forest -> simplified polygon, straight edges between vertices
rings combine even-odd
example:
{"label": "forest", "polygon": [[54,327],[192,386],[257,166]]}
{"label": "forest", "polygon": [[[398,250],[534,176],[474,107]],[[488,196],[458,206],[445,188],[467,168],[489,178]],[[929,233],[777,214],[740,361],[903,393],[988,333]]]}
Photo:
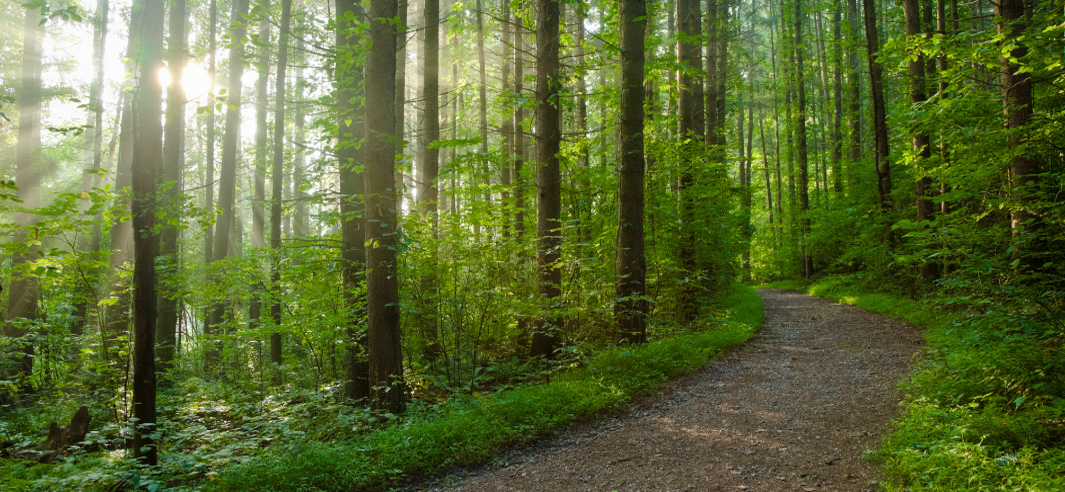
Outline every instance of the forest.
{"label": "forest", "polygon": [[762,320],[755,286],[790,287],[905,318],[924,328],[925,345],[889,433],[871,458],[887,470],[883,490],[1060,490],[1065,458],[1065,7],[1061,0],[20,0],[0,2],[0,310],[0,482],[6,490],[381,490],[484,462],[578,422],[606,414],[754,336]]}

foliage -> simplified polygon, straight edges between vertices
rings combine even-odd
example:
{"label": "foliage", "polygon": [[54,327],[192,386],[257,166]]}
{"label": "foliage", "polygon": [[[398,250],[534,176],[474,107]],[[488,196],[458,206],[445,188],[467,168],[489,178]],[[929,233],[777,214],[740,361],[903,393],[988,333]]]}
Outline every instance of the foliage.
{"label": "foliage", "polygon": [[919,302],[886,293],[871,293],[867,283],[852,277],[827,277],[811,285],[807,292],[904,319],[926,328],[925,337],[929,345],[911,381],[904,385],[907,394],[902,413],[895,423],[897,430],[889,435],[875,459],[885,464],[893,481],[885,483],[887,490],[1058,490],[1065,467],[1065,418],[1065,357],[1060,349],[1064,333],[1056,319],[1060,304],[1050,300],[1043,309],[1017,310],[1020,297],[991,301],[968,298],[939,297]]}

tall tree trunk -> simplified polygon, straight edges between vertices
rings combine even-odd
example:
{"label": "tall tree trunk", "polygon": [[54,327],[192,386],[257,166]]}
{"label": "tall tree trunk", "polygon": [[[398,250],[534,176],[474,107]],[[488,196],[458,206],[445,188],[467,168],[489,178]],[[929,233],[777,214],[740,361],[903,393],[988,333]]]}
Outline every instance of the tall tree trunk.
{"label": "tall tree trunk", "polygon": [[[229,256],[231,247],[231,235],[236,224],[235,217],[237,213],[236,202],[236,172],[240,139],[242,79],[243,71],[244,47],[243,39],[246,35],[245,23],[249,5],[247,1],[234,1],[231,16],[231,45],[229,51],[229,79],[227,93],[227,108],[226,112],[219,186],[219,203],[220,213],[217,220],[213,249],[214,255],[213,262],[221,261]],[[223,323],[227,307],[225,300],[215,303],[205,326],[205,334],[210,332]],[[216,354],[208,359],[217,358]]]}
{"label": "tall tree trunk", "polygon": [[[490,179],[491,173],[489,168],[488,151],[487,102],[486,93],[486,61],[484,43],[483,0],[476,0],[477,27],[478,69],[479,82],[478,89],[479,115],[479,132],[480,140],[477,173],[482,175],[484,189],[483,193],[484,207],[491,210],[491,196]],[[479,218],[475,223],[481,222]]]}
{"label": "tall tree trunk", "polygon": [[518,57],[514,41],[518,36],[511,36],[511,26],[512,22],[510,14],[509,0],[500,0],[500,21],[502,33],[500,68],[501,66],[501,83],[502,103],[500,122],[502,164],[500,168],[501,196],[503,217],[502,234],[504,239],[509,239],[511,228],[511,206],[510,191],[512,183],[511,176],[511,164],[513,160],[512,150],[514,135],[514,125],[512,113],[515,98],[510,94],[511,73],[510,56]]}
{"label": "tall tree trunk", "polygon": [[558,312],[561,293],[561,271],[559,267],[562,246],[559,154],[561,142],[559,96],[562,90],[561,67],[559,61],[559,37],[560,9],[557,0],[537,0],[537,15],[536,52],[537,58],[536,81],[536,115],[537,137],[536,141],[537,161],[537,244],[538,290],[544,311],[539,327],[533,332],[530,353],[533,357],[540,356],[551,357],[559,341],[562,321]]}
{"label": "tall tree trunk", "polygon": [[158,318],[155,325],[158,357],[161,370],[166,370],[173,359],[177,340],[177,327],[179,311],[179,299],[177,290],[178,250],[179,228],[172,222],[181,218],[181,204],[183,187],[182,172],[184,166],[185,120],[186,95],[182,83],[185,61],[187,9],[185,0],[175,0],[170,4],[169,23],[168,62],[170,81],[166,95],[166,114],[161,171],[159,176],[165,191],[160,197],[168,219],[161,232],[159,250],[164,270],[158,303]]}
{"label": "tall tree trunk", "polygon": [[399,297],[396,257],[397,241],[394,178],[396,147],[394,141],[395,119],[392,107],[395,95],[395,84],[397,28],[390,22],[397,14],[397,4],[391,0],[371,0],[369,33],[372,48],[368,56],[366,72],[366,140],[367,156],[365,170],[366,222],[376,226],[366,228],[368,343],[370,357],[369,372],[373,407],[400,414],[405,408],[405,387],[403,379]]}
{"label": "tall tree trunk", "polygon": [[843,112],[842,101],[842,87],[843,83],[842,56],[844,49],[842,41],[842,0],[835,0],[832,14],[833,56],[833,112],[831,147],[831,158],[833,178],[833,190],[838,198],[843,191],[842,146],[842,116]]}
{"label": "tall tree trunk", "polygon": [[[915,154],[915,188],[917,221],[922,222],[932,219],[933,204],[928,195],[931,190],[931,180],[923,169],[931,155],[930,137],[923,129],[915,128],[912,135],[913,150]],[[909,95],[911,104],[915,110],[926,101],[926,56],[918,53],[910,53],[908,68],[910,83]],[[903,0],[908,50],[916,50],[921,41],[916,38],[924,35],[922,26],[919,0]],[[929,280],[935,276],[934,263],[924,262],[919,266],[919,274],[922,279]]]}
{"label": "tall tree trunk", "polygon": [[[859,46],[851,46],[848,50],[848,62],[850,69],[848,73],[848,119],[850,123],[849,158],[852,165],[861,161],[863,157],[862,147],[861,88],[860,63],[858,51],[861,41],[861,33],[858,26],[858,19],[857,0],[848,0],[849,35],[852,43]],[[857,185],[856,173],[852,170],[852,187]]]}
{"label": "tall tree trunk", "polygon": [[[207,103],[206,142],[205,159],[206,163],[205,190],[205,209],[212,214],[215,206],[214,197],[216,130],[214,101],[215,97],[217,54],[217,0],[211,0],[210,4],[208,33],[209,51],[208,79],[211,85]],[[211,263],[214,259],[213,249],[215,224],[206,227],[204,250],[204,263]],[[204,324],[204,334],[208,334],[208,323]]]}
{"label": "tall tree trunk", "polygon": [[615,270],[615,295],[614,316],[618,340],[639,343],[646,342],[646,322],[648,303],[644,297],[646,268],[644,254],[644,97],[645,25],[647,21],[647,9],[645,0],[624,0],[621,5],[620,27],[621,31],[621,73],[620,130],[621,159],[618,188],[618,225]]}
{"label": "tall tree trunk", "polygon": [[439,33],[440,19],[439,0],[425,0],[423,21],[425,41],[424,45],[421,96],[423,107],[422,125],[419,137],[419,150],[420,154],[417,184],[417,203],[421,213],[435,215],[438,202],[439,149],[435,144],[440,138],[439,109],[439,67],[440,37]]}
{"label": "tall tree trunk", "polygon": [[[86,124],[85,139],[85,169],[81,181],[83,191],[88,191],[101,185],[101,176],[98,171],[102,168],[103,124],[103,103],[104,61],[108,26],[109,4],[108,0],[98,0],[95,15],[93,37],[93,79],[90,85],[89,108]],[[81,335],[88,320],[91,304],[98,300],[94,298],[95,286],[95,275],[83,281],[79,289],[79,297],[75,309],[75,321],[71,328],[72,335]],[[89,241],[78,245],[78,250],[96,253],[101,249],[102,229],[102,213],[97,213]],[[84,210],[89,210],[87,205]]]}
{"label": "tall tree trunk", "polygon": [[775,136],[774,140],[775,148],[775,170],[777,203],[776,207],[778,227],[773,237],[778,244],[782,232],[784,219],[783,214],[783,204],[781,166],[780,133],[780,123],[778,103],[779,87],[779,78],[776,61],[777,57],[777,52],[774,35],[776,26],[775,13],[773,6],[773,2],[770,2],[770,23],[769,30],[771,53],[771,61],[773,73],[773,108],[774,128]]}
{"label": "tall tree trunk", "polygon": [[304,49],[304,40],[302,36],[296,36],[294,55],[298,56],[294,77],[295,82],[294,87],[295,91],[294,98],[296,104],[294,110],[294,136],[295,152],[292,179],[290,185],[292,191],[288,193],[294,200],[294,217],[292,229],[292,234],[296,237],[304,237],[310,234],[307,197],[302,189],[305,178],[306,160],[306,123],[304,93],[304,67],[307,58],[303,57]]}
{"label": "tall tree trunk", "polygon": [[522,18],[520,13],[514,12],[514,44],[515,48],[514,65],[514,93],[515,101],[514,105],[513,178],[515,216],[514,221],[515,236],[519,240],[523,239],[525,232],[525,189],[523,175],[523,170],[525,159],[525,138],[523,91],[525,44],[525,31]]}
{"label": "tall tree trunk", "polygon": [[338,93],[338,141],[337,150],[340,193],[342,280],[345,302],[349,317],[347,321],[346,377],[345,394],[348,398],[359,400],[370,398],[369,367],[367,356],[367,334],[365,328],[365,298],[360,294],[359,284],[365,279],[359,274],[367,267],[365,241],[368,236],[364,204],[365,174],[357,171],[366,156],[365,147],[359,145],[367,130],[361,90],[364,80],[363,67],[356,64],[357,53],[365,41],[357,36],[353,23],[348,17],[360,22],[366,20],[360,2],[353,0],[340,0],[336,2],[338,60],[336,73]]}
{"label": "tall tree trunk", "polygon": [[[279,329],[281,322],[281,259],[282,237],[281,227],[282,217],[283,177],[285,122],[286,73],[288,61],[288,48],[292,0],[282,0],[282,15],[279,29],[277,73],[275,84],[276,93],[275,102],[274,139],[273,146],[271,210],[271,247],[273,251],[271,286],[273,293],[270,314],[274,328],[270,336],[270,345],[271,363],[278,365],[282,364],[282,338]],[[274,382],[280,382],[280,378],[276,377]]]}
{"label": "tall tree trunk", "polygon": [[[271,9],[269,0],[262,0],[259,7],[263,15],[259,25],[259,34],[263,43],[259,48],[258,78],[256,84],[256,111],[255,156],[253,176],[254,186],[254,194],[251,207],[252,211],[252,247],[260,251],[265,245],[264,237],[265,223],[265,174],[268,163],[268,85],[270,70],[270,54],[273,49],[271,23],[269,15]],[[249,308],[249,328],[256,331],[261,327],[262,304],[265,293],[260,282],[256,282],[252,288],[253,293]]]}
{"label": "tall tree trunk", "polygon": [[579,172],[580,178],[577,183],[577,198],[578,204],[574,212],[577,229],[577,236],[581,244],[588,244],[591,240],[589,223],[591,208],[590,156],[588,143],[587,112],[587,85],[585,75],[586,54],[584,46],[585,38],[584,13],[578,7],[575,11],[576,37],[575,55],[578,66],[576,85],[576,124],[579,135],[577,144],[579,148]]}
{"label": "tall tree trunk", "polygon": [[[18,141],[16,151],[16,175],[17,195],[25,209],[30,210],[39,207],[41,184],[39,161],[41,157],[41,99],[42,54],[44,35],[40,11],[36,8],[25,8],[25,14],[19,107]],[[38,313],[37,289],[38,285],[36,277],[29,274],[17,277],[9,285],[8,309],[4,333],[11,337],[22,337],[29,330],[22,323],[36,321]],[[22,228],[18,240],[25,240],[37,219],[32,213],[17,213],[14,217],[16,224]],[[20,362],[20,369],[26,377],[33,371],[33,344],[25,344]],[[13,270],[18,271],[22,265],[36,258],[37,247],[30,246],[26,251],[15,255],[12,262]]]}
{"label": "tall tree trunk", "polygon": [[995,3],[995,16],[1001,19],[997,27],[1003,46],[1012,46],[1008,57],[1000,56],[1000,76],[1003,99],[1003,108],[1006,121],[1007,138],[1013,154],[1009,162],[1008,175],[1015,205],[1012,211],[1011,227],[1016,235],[1036,229],[1038,218],[1029,208],[1038,184],[1039,162],[1022,150],[1025,144],[1025,133],[1020,130],[1027,125],[1033,114],[1032,81],[1030,72],[1022,71],[1020,62],[1027,54],[1029,49],[1018,40],[1025,34],[1027,20],[1024,16],[1024,0],[1001,0]]}
{"label": "tall tree trunk", "polygon": [[[694,208],[698,197],[694,195],[694,171],[703,165],[701,153],[705,132],[703,113],[702,81],[693,76],[690,71],[681,72],[679,79],[678,122],[678,136],[687,143],[681,167],[678,194],[681,225],[678,256],[681,268],[691,274],[696,269],[695,254]],[[687,67],[702,67],[698,35],[702,32],[699,0],[676,0],[676,15],[678,38],[677,44],[678,64]],[[681,300],[681,320],[692,321],[697,316],[696,286],[689,282],[684,288]]]}
{"label": "tall tree trunk", "polygon": [[766,202],[768,213],[768,221],[772,229],[774,222],[773,193],[772,189],[769,163],[764,130],[764,116],[760,115],[759,124],[759,131],[762,149],[765,180],[766,186]]}
{"label": "tall tree trunk", "polygon": [[795,15],[795,44],[797,99],[797,128],[796,133],[799,174],[798,176],[802,217],[802,269],[806,279],[811,279],[813,272],[812,254],[808,251],[806,241],[811,228],[811,221],[809,215],[808,176],[807,134],[806,123],[806,98],[804,78],[803,42],[802,20],[804,13],[802,9],[802,0],[796,0]]}
{"label": "tall tree trunk", "polygon": [[133,201],[132,210],[134,253],[133,352],[133,416],[136,422],[132,444],[136,458],[144,465],[155,465],[157,461],[157,448],[150,435],[155,432],[156,417],[156,383],[155,350],[156,294],[155,259],[158,251],[159,239],[155,232],[157,177],[162,159],[162,116],[161,112],[162,88],[157,74],[162,67],[164,20],[164,4],[162,0],[145,0],[141,26],[131,26],[130,33],[139,32],[139,50],[138,57],[140,72],[137,94],[132,174]]}
{"label": "tall tree trunk", "polygon": [[[395,78],[396,89],[394,109],[397,141],[398,145],[397,154],[401,156],[405,156],[405,135],[406,131],[405,123],[406,87],[408,26],[408,10],[409,2],[405,0],[398,0],[399,29],[396,58],[397,68]],[[398,214],[403,208],[403,173],[401,168],[397,168],[396,177],[396,208]],[[400,160],[407,161],[405,157]]]}
{"label": "tall tree trunk", "polygon": [[870,81],[874,110],[875,162],[875,169],[877,175],[881,209],[886,210],[891,207],[891,182],[890,167],[888,159],[889,151],[885,104],[882,83],[882,63],[877,61],[879,54],[879,41],[876,22],[875,0],[863,0],[865,19],[865,27],[870,73]]}

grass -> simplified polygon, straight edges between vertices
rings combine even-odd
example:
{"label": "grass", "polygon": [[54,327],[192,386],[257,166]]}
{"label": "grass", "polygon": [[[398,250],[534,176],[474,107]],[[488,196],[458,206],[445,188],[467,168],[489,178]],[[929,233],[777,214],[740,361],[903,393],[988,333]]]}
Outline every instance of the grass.
{"label": "grass", "polygon": [[344,443],[301,442],[276,448],[254,461],[228,468],[205,487],[209,490],[317,491],[360,490],[383,487],[429,475],[456,465],[473,465],[488,462],[505,449],[525,445],[575,421],[610,412],[636,396],[649,393],[674,377],[701,367],[723,351],[744,343],[762,323],[762,302],[751,287],[742,287],[722,301],[731,310],[725,318],[712,322],[705,330],[638,346],[619,347],[606,351],[584,366],[567,372],[549,383],[502,391],[493,395],[463,399],[413,414],[383,429]]}
{"label": "grass", "polygon": [[883,463],[891,479],[882,485],[889,491],[1065,491],[1065,365],[1059,343],[1053,343],[1025,317],[1016,314],[1016,309],[981,301],[978,309],[950,308],[951,300],[937,299],[922,302],[887,293],[867,293],[844,277],[827,277],[805,288],[805,292],[905,320],[925,328],[926,350],[911,380],[903,384],[907,395],[894,429],[873,458]]}

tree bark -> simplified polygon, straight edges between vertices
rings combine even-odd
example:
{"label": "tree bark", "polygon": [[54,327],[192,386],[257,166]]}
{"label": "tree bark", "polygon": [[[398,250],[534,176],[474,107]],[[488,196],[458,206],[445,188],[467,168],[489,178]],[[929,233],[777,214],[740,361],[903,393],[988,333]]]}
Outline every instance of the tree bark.
{"label": "tree bark", "polygon": [[[699,0],[676,0],[676,17],[678,37],[677,43],[678,63],[683,68],[679,77],[678,117],[678,135],[685,144],[678,189],[678,195],[681,225],[678,256],[680,265],[685,272],[692,274],[696,270],[695,255],[694,209],[697,198],[694,194],[694,171],[703,165],[702,154],[705,131],[703,116],[703,97],[702,83],[690,70],[701,67],[700,44],[697,37],[702,32]],[[693,321],[697,315],[696,286],[690,281],[684,288],[680,298],[681,309],[680,316],[683,321]]]}
{"label": "tree bark", "polygon": [[537,0],[537,15],[536,52],[537,58],[536,81],[536,115],[537,137],[536,141],[537,161],[537,245],[538,291],[544,310],[539,326],[533,331],[530,355],[551,357],[559,341],[562,321],[557,311],[561,293],[561,271],[558,267],[561,260],[561,214],[559,153],[561,142],[559,96],[562,89],[561,67],[559,61],[559,34],[560,10],[557,0]]}
{"label": "tree bark", "polygon": [[511,62],[509,58],[518,56],[514,41],[518,37],[512,35],[509,0],[500,0],[500,21],[502,34],[500,68],[501,66],[501,110],[500,123],[502,164],[500,168],[501,195],[503,219],[502,233],[503,239],[509,239],[512,228],[511,223],[512,206],[510,197],[512,181],[511,176],[511,164],[513,160],[512,150],[514,137],[514,125],[513,116],[514,96],[510,93],[511,75]]}
{"label": "tree bark", "polygon": [[169,21],[168,64],[170,80],[166,95],[166,114],[161,173],[159,177],[163,185],[162,206],[167,212],[167,219],[161,231],[159,250],[162,261],[162,288],[158,297],[158,317],[156,325],[157,354],[161,370],[167,370],[174,357],[177,340],[177,327],[179,311],[178,283],[178,241],[180,234],[177,224],[181,217],[181,204],[183,187],[182,172],[184,161],[186,95],[182,83],[185,61],[187,9],[185,0],[174,0],[170,5]]}
{"label": "tree bark", "polygon": [[133,353],[133,415],[135,422],[132,444],[136,458],[144,465],[155,465],[157,461],[157,449],[151,434],[155,432],[156,416],[156,378],[155,355],[156,289],[155,260],[158,250],[159,237],[155,232],[157,178],[162,158],[162,88],[157,75],[162,66],[164,4],[162,0],[144,0],[141,26],[131,26],[130,32],[140,32],[138,57],[140,72],[137,93],[132,175],[133,200],[132,211],[134,252]]}
{"label": "tree bark", "polygon": [[338,105],[338,140],[337,149],[340,196],[342,280],[346,308],[349,314],[347,325],[346,373],[345,394],[350,399],[361,400],[370,398],[369,368],[366,350],[367,346],[365,299],[360,285],[366,279],[359,273],[366,267],[366,254],[365,241],[368,235],[364,213],[365,194],[365,176],[356,170],[365,158],[365,147],[358,144],[366,136],[365,110],[362,105],[364,100],[360,91],[364,82],[363,67],[356,65],[357,50],[361,49],[364,41],[356,35],[353,22],[366,19],[360,4],[354,0],[340,0],[336,3],[338,60],[336,73]]}
{"label": "tree bark", "polygon": [[835,0],[832,14],[833,56],[833,115],[831,145],[831,159],[833,178],[833,190],[839,197],[843,191],[842,146],[842,116],[843,112],[842,99],[843,74],[842,65],[842,54],[844,50],[842,42],[842,0]]}
{"label": "tree bark", "polygon": [[[38,162],[41,158],[41,84],[44,31],[40,11],[35,8],[25,8],[25,14],[19,107],[18,140],[16,150],[16,172],[17,197],[21,200],[23,209],[31,210],[39,206],[41,183]],[[8,286],[8,309],[4,333],[10,337],[22,337],[29,329],[22,324],[35,321],[38,315],[38,281],[32,274],[17,276]],[[12,263],[12,269],[16,271],[24,264],[36,258],[37,247],[31,244],[37,240],[36,235],[29,237],[33,225],[37,220],[35,215],[30,213],[15,213],[14,221],[22,229],[17,239],[31,242],[25,252],[15,254]],[[33,344],[24,344],[20,361],[20,371],[28,377],[33,371]]]}
{"label": "tree bark", "polygon": [[439,39],[440,14],[439,0],[425,0],[423,15],[425,43],[424,44],[421,96],[423,111],[419,141],[419,149],[420,153],[417,186],[417,204],[422,214],[435,214],[438,202],[439,149],[435,144],[440,138],[439,109],[439,54],[440,50]]}
{"label": "tree bark", "polygon": [[371,0],[369,33],[372,48],[368,56],[366,72],[366,142],[367,154],[365,170],[366,223],[374,226],[366,228],[367,287],[368,343],[370,357],[369,372],[373,408],[399,413],[405,409],[405,388],[403,377],[399,297],[396,258],[397,239],[394,180],[395,154],[395,118],[392,106],[395,95],[395,84],[397,29],[390,21],[397,15],[397,4],[391,0]]}
{"label": "tree bark", "polygon": [[1032,84],[1030,72],[1022,72],[1020,61],[1028,54],[1028,48],[1018,39],[1025,34],[1026,24],[1024,0],[1000,0],[994,3],[995,16],[1001,19],[997,27],[1003,47],[1013,45],[1008,57],[1000,56],[1000,76],[1008,142],[1013,155],[1009,161],[1008,176],[1014,203],[1011,221],[1012,230],[1018,235],[1037,229],[1037,216],[1029,209],[1039,182],[1040,165],[1037,160],[1029,156],[1025,150],[1026,136],[1022,129],[1028,124],[1033,114]]}
{"label": "tree bark", "polygon": [[[214,196],[216,134],[214,90],[216,82],[217,26],[217,0],[211,0],[210,5],[208,33],[209,51],[208,79],[211,85],[207,103],[209,110],[207,110],[205,159],[206,163],[205,190],[205,209],[212,215],[215,207]],[[204,249],[204,264],[211,263],[214,259],[213,249],[215,224],[206,227]],[[204,335],[208,334],[208,323],[204,324]]]}
{"label": "tree bark", "polygon": [[[856,164],[863,159],[862,144],[861,97],[861,88],[860,65],[857,45],[847,50],[850,70],[848,74],[848,117],[850,124],[849,157],[851,164]],[[853,43],[860,44],[861,36],[858,26],[857,0],[848,0],[849,35]],[[857,180],[853,179],[852,185],[857,185]]]}
{"label": "tree bark", "polygon": [[521,14],[515,13],[513,17],[514,21],[514,44],[515,48],[514,65],[514,113],[513,170],[514,206],[515,210],[514,221],[515,236],[520,241],[525,235],[525,190],[523,172],[525,157],[525,148],[524,105],[522,101],[524,71],[525,34]]}
{"label": "tree bark", "polygon": [[891,192],[892,185],[888,158],[889,152],[886,116],[886,109],[882,84],[882,64],[876,60],[879,53],[879,41],[876,22],[875,0],[863,0],[865,19],[865,27],[870,73],[870,82],[874,111],[875,165],[878,182],[881,209],[886,211],[892,207]]}
{"label": "tree bark", "polygon": [[[240,140],[241,104],[244,49],[244,43],[240,41],[246,36],[245,23],[249,5],[247,1],[233,1],[231,16],[231,45],[229,49],[229,79],[227,93],[227,107],[226,112],[219,186],[219,203],[220,213],[217,220],[213,249],[214,257],[211,262],[218,262],[228,257],[231,252],[231,235],[236,223],[235,218],[237,211],[235,199],[236,189],[236,172]],[[205,333],[209,333],[223,323],[227,307],[225,301],[215,303],[205,326]],[[208,359],[218,358],[216,354]]]}
{"label": "tree bark", "polygon": [[806,240],[811,228],[811,220],[809,216],[808,171],[808,159],[806,117],[806,96],[804,78],[803,42],[802,19],[804,14],[802,10],[802,0],[796,0],[795,13],[795,46],[797,98],[796,118],[797,128],[796,132],[798,163],[798,177],[801,209],[802,237],[801,243],[802,257],[802,268],[805,279],[811,279],[813,272],[812,256],[807,248]]}
{"label": "tree bark", "polygon": [[[922,222],[932,219],[933,204],[927,195],[931,190],[931,179],[926,176],[923,168],[931,155],[930,139],[927,133],[916,126],[912,134],[912,141],[915,158],[915,188],[917,221]],[[910,80],[909,96],[913,111],[920,111],[920,106],[927,101],[926,84],[926,69],[927,57],[920,53],[915,57],[911,52],[908,63],[908,72]],[[918,49],[914,46],[919,45],[918,37],[925,35],[922,28],[920,4],[919,0],[903,0],[903,4],[908,51]],[[919,266],[919,276],[926,281],[935,276],[934,263],[924,262]]]}
{"label": "tree bark", "polygon": [[618,222],[615,275],[615,296],[614,315],[618,341],[643,344],[646,340],[646,319],[649,305],[644,297],[646,269],[644,253],[644,99],[645,25],[647,21],[647,9],[645,0],[624,0],[621,4],[621,81],[620,120],[621,158],[618,188]]}
{"label": "tree bark", "polygon": [[[273,251],[271,286],[273,293],[270,314],[274,328],[270,336],[270,346],[271,362],[276,365],[283,363],[282,355],[282,338],[279,329],[281,322],[281,265],[282,233],[281,229],[282,215],[284,144],[286,107],[285,101],[286,93],[286,73],[288,62],[288,48],[292,0],[282,0],[282,15],[279,29],[277,73],[275,84],[276,89],[272,172],[271,217],[271,247]],[[280,378],[275,376],[275,382],[279,384]]]}

